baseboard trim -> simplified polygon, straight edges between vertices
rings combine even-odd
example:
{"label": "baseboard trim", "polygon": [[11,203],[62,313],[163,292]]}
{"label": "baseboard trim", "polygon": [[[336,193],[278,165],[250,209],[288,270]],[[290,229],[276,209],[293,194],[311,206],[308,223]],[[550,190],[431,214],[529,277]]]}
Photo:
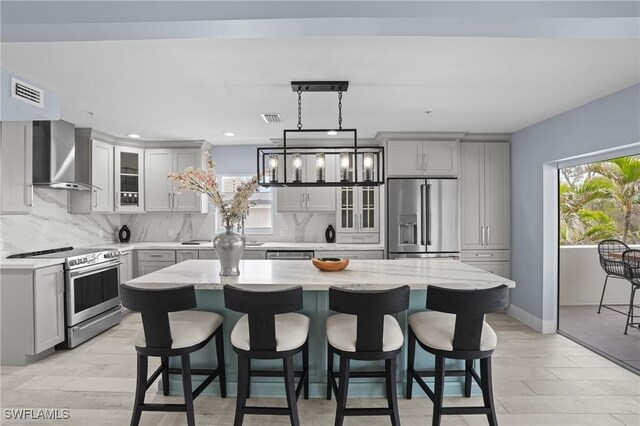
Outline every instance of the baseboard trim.
{"label": "baseboard trim", "polygon": [[544,320],[513,304],[511,303],[506,313],[519,321],[541,333],[549,334],[551,333],[555,333],[557,329],[557,325],[555,320]]}

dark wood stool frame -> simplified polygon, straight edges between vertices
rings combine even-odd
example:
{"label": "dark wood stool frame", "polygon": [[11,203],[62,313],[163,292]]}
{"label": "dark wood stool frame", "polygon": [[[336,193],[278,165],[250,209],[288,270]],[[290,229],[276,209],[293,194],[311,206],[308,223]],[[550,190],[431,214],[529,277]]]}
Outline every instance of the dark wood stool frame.
{"label": "dark wood stool frame", "polygon": [[625,276],[624,265],[622,259],[622,253],[629,249],[628,245],[621,241],[614,239],[607,239],[599,242],[598,246],[598,250],[600,265],[606,274],[598,310],[597,312],[599,315],[603,307],[612,311],[625,315],[628,313],[613,307],[621,305],[603,304],[604,297],[609,277],[625,280]]}
{"label": "dark wood stool frame", "polygon": [[[449,415],[486,414],[490,425],[498,425],[493,398],[491,357],[493,349],[483,351],[479,350],[484,319],[485,314],[504,310],[508,303],[508,286],[502,286],[480,290],[457,290],[428,286],[426,308],[432,310],[456,315],[456,319],[452,351],[438,350],[427,346],[417,339],[413,330],[409,327],[407,379],[406,398],[412,399],[413,379],[433,402],[433,426],[440,425],[441,415]],[[444,387],[446,376],[465,376],[465,397],[471,397],[472,377],[482,389],[484,406],[443,407]],[[431,370],[418,371],[414,369],[416,341],[424,351],[435,354],[435,371]],[[445,371],[444,358],[465,360],[465,369]],[[435,384],[433,392],[422,377],[435,377]],[[474,370],[473,363],[475,359],[480,359],[480,375]]]}
{"label": "dark wood stool frame", "polygon": [[634,303],[635,293],[638,288],[640,288],[640,250],[634,249],[630,249],[623,252],[622,259],[624,267],[624,277],[628,280],[632,287],[626,324],[625,327],[624,334],[627,334],[628,328],[631,327],[640,329],[640,322],[635,322],[634,319],[640,315],[634,315],[634,307],[637,307]]}
{"label": "dark wood stool frame", "polygon": [[[327,399],[331,400],[332,390],[336,395],[337,405],[335,425],[340,426],[344,423],[344,416],[355,416],[386,415],[390,416],[392,425],[400,425],[396,384],[396,359],[403,346],[395,350],[384,352],[383,347],[384,315],[393,314],[405,311],[409,307],[410,286],[403,286],[387,290],[365,291],[350,290],[334,287],[329,287],[329,308],[333,311],[357,316],[356,352],[352,352],[336,349],[328,341],[327,390]],[[386,395],[388,408],[346,408],[349,380],[351,378],[385,378]],[[385,371],[350,372],[350,359],[359,360],[385,360]],[[338,355],[340,361],[339,372],[333,372],[334,355]],[[339,386],[335,379],[339,378]]]}
{"label": "dark wood stool frame", "polygon": [[[205,340],[195,345],[181,348],[171,348],[172,340],[168,313],[192,309],[197,306],[194,285],[160,290],[134,288],[121,283],[120,292],[123,306],[141,314],[146,343],[145,347],[136,346],[137,358],[137,379],[134,410],[130,425],[138,425],[143,411],[153,411],[186,412],[188,426],[195,425],[195,417],[193,401],[214,379],[219,378],[221,397],[226,398],[226,383],[223,332],[223,323]],[[169,374],[180,374],[182,378],[185,404],[144,403],[145,392],[162,374],[163,395],[169,395]],[[217,369],[192,369],[190,363],[190,354],[206,346],[215,335],[216,341]],[[161,366],[148,378],[148,356],[161,357]],[[192,391],[191,375],[204,375],[208,376],[196,389]],[[180,356],[182,368],[169,368],[169,359],[173,356]]]}
{"label": "dark wood stool frame", "polygon": [[[245,290],[229,285],[223,287],[225,307],[234,311],[247,314],[248,318],[250,346],[252,350],[245,350],[232,346],[238,357],[238,384],[237,399],[234,426],[242,425],[245,414],[274,415],[289,415],[292,425],[299,426],[297,403],[300,395],[304,390],[304,398],[309,399],[309,369],[308,338],[302,346],[288,351],[276,351],[275,320],[275,315],[295,312],[303,309],[303,294],[301,286],[275,291],[253,291]],[[287,402],[287,408],[247,406],[246,402],[249,397],[250,379],[254,377],[284,377]],[[250,364],[252,359],[283,359],[283,371],[263,370],[252,370]],[[295,354],[302,352],[303,369],[295,372],[293,361]],[[295,377],[301,377],[296,387]]]}

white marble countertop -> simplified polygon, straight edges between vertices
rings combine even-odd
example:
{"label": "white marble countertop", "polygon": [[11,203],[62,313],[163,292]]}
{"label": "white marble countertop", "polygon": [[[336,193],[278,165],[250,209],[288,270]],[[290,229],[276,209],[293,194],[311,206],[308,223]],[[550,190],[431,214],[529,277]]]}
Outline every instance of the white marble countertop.
{"label": "white marble countertop", "polygon": [[[384,250],[384,244],[349,244],[327,243],[306,243],[284,242],[266,242],[261,245],[247,245],[244,249],[248,251],[255,250],[307,250],[340,251],[353,251],[358,250],[367,251]],[[176,250],[213,250],[213,246],[211,242],[195,245],[185,245],[178,242],[133,242],[129,243],[123,243],[103,244],[95,247],[117,248],[122,251],[143,249]]]}
{"label": "white marble countertop", "polygon": [[462,289],[481,289],[506,284],[511,288],[515,287],[515,282],[454,260],[444,259],[397,259],[393,260],[352,260],[346,270],[335,272],[325,272],[317,270],[310,261],[302,260],[275,261],[263,260],[244,260],[240,262],[240,275],[236,277],[219,277],[220,265],[218,260],[188,260],[129,281],[127,284],[139,288],[168,288],[193,284],[197,289],[220,290],[224,284],[229,284],[272,289],[300,285],[306,290],[322,291],[334,286],[363,289],[380,289],[396,287],[400,285],[408,285],[413,289],[426,289],[428,285]]}
{"label": "white marble countertop", "polygon": [[[305,243],[283,242],[266,242],[259,246],[249,245],[244,249],[248,251],[257,250],[288,250],[341,251],[367,251],[384,250],[383,244],[348,244],[326,243]],[[214,250],[211,242],[198,245],[184,245],[179,242],[132,242],[130,243],[109,243],[92,246],[98,248],[106,248],[117,249],[123,252],[145,249],[150,250]],[[64,263],[64,259],[10,259],[2,258],[0,261],[0,269],[36,269]]]}
{"label": "white marble countertop", "polygon": [[27,258],[21,259],[4,259],[0,259],[0,270],[12,270],[37,269],[56,265],[60,265],[64,263],[64,259],[31,259]]}

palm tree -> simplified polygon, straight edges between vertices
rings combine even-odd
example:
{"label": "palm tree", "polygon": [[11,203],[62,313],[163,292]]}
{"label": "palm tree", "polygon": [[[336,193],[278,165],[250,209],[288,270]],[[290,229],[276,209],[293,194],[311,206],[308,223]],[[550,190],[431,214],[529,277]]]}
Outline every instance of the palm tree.
{"label": "palm tree", "polygon": [[591,170],[605,178],[610,182],[610,199],[623,213],[623,222],[622,241],[626,243],[630,228],[631,216],[634,205],[638,204],[640,200],[640,157],[636,157],[629,156],[614,159],[597,163],[591,164]]}
{"label": "palm tree", "polygon": [[588,232],[588,228],[598,225],[594,222],[605,223],[604,218],[600,217],[600,220],[594,221],[593,211],[586,208],[587,204],[593,201],[607,199],[610,192],[611,184],[608,180],[601,177],[588,178],[583,183],[571,185],[564,182],[560,184],[560,208],[561,234],[564,240],[569,243],[577,243],[584,239],[585,233],[590,234],[595,232]]}

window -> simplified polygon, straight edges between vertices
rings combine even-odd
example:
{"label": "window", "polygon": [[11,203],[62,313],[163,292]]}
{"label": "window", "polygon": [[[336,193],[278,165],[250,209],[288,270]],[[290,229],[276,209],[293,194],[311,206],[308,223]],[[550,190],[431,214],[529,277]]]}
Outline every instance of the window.
{"label": "window", "polygon": [[[257,204],[249,209],[249,213],[245,221],[245,234],[268,234],[272,233],[272,193],[270,188],[259,187],[258,192],[250,198]],[[222,195],[225,201],[231,199],[237,186],[247,181],[253,177],[252,175],[238,175],[234,176],[228,175],[219,175],[218,178]],[[216,209],[216,225],[218,232],[222,232],[224,228],[218,209]]]}

